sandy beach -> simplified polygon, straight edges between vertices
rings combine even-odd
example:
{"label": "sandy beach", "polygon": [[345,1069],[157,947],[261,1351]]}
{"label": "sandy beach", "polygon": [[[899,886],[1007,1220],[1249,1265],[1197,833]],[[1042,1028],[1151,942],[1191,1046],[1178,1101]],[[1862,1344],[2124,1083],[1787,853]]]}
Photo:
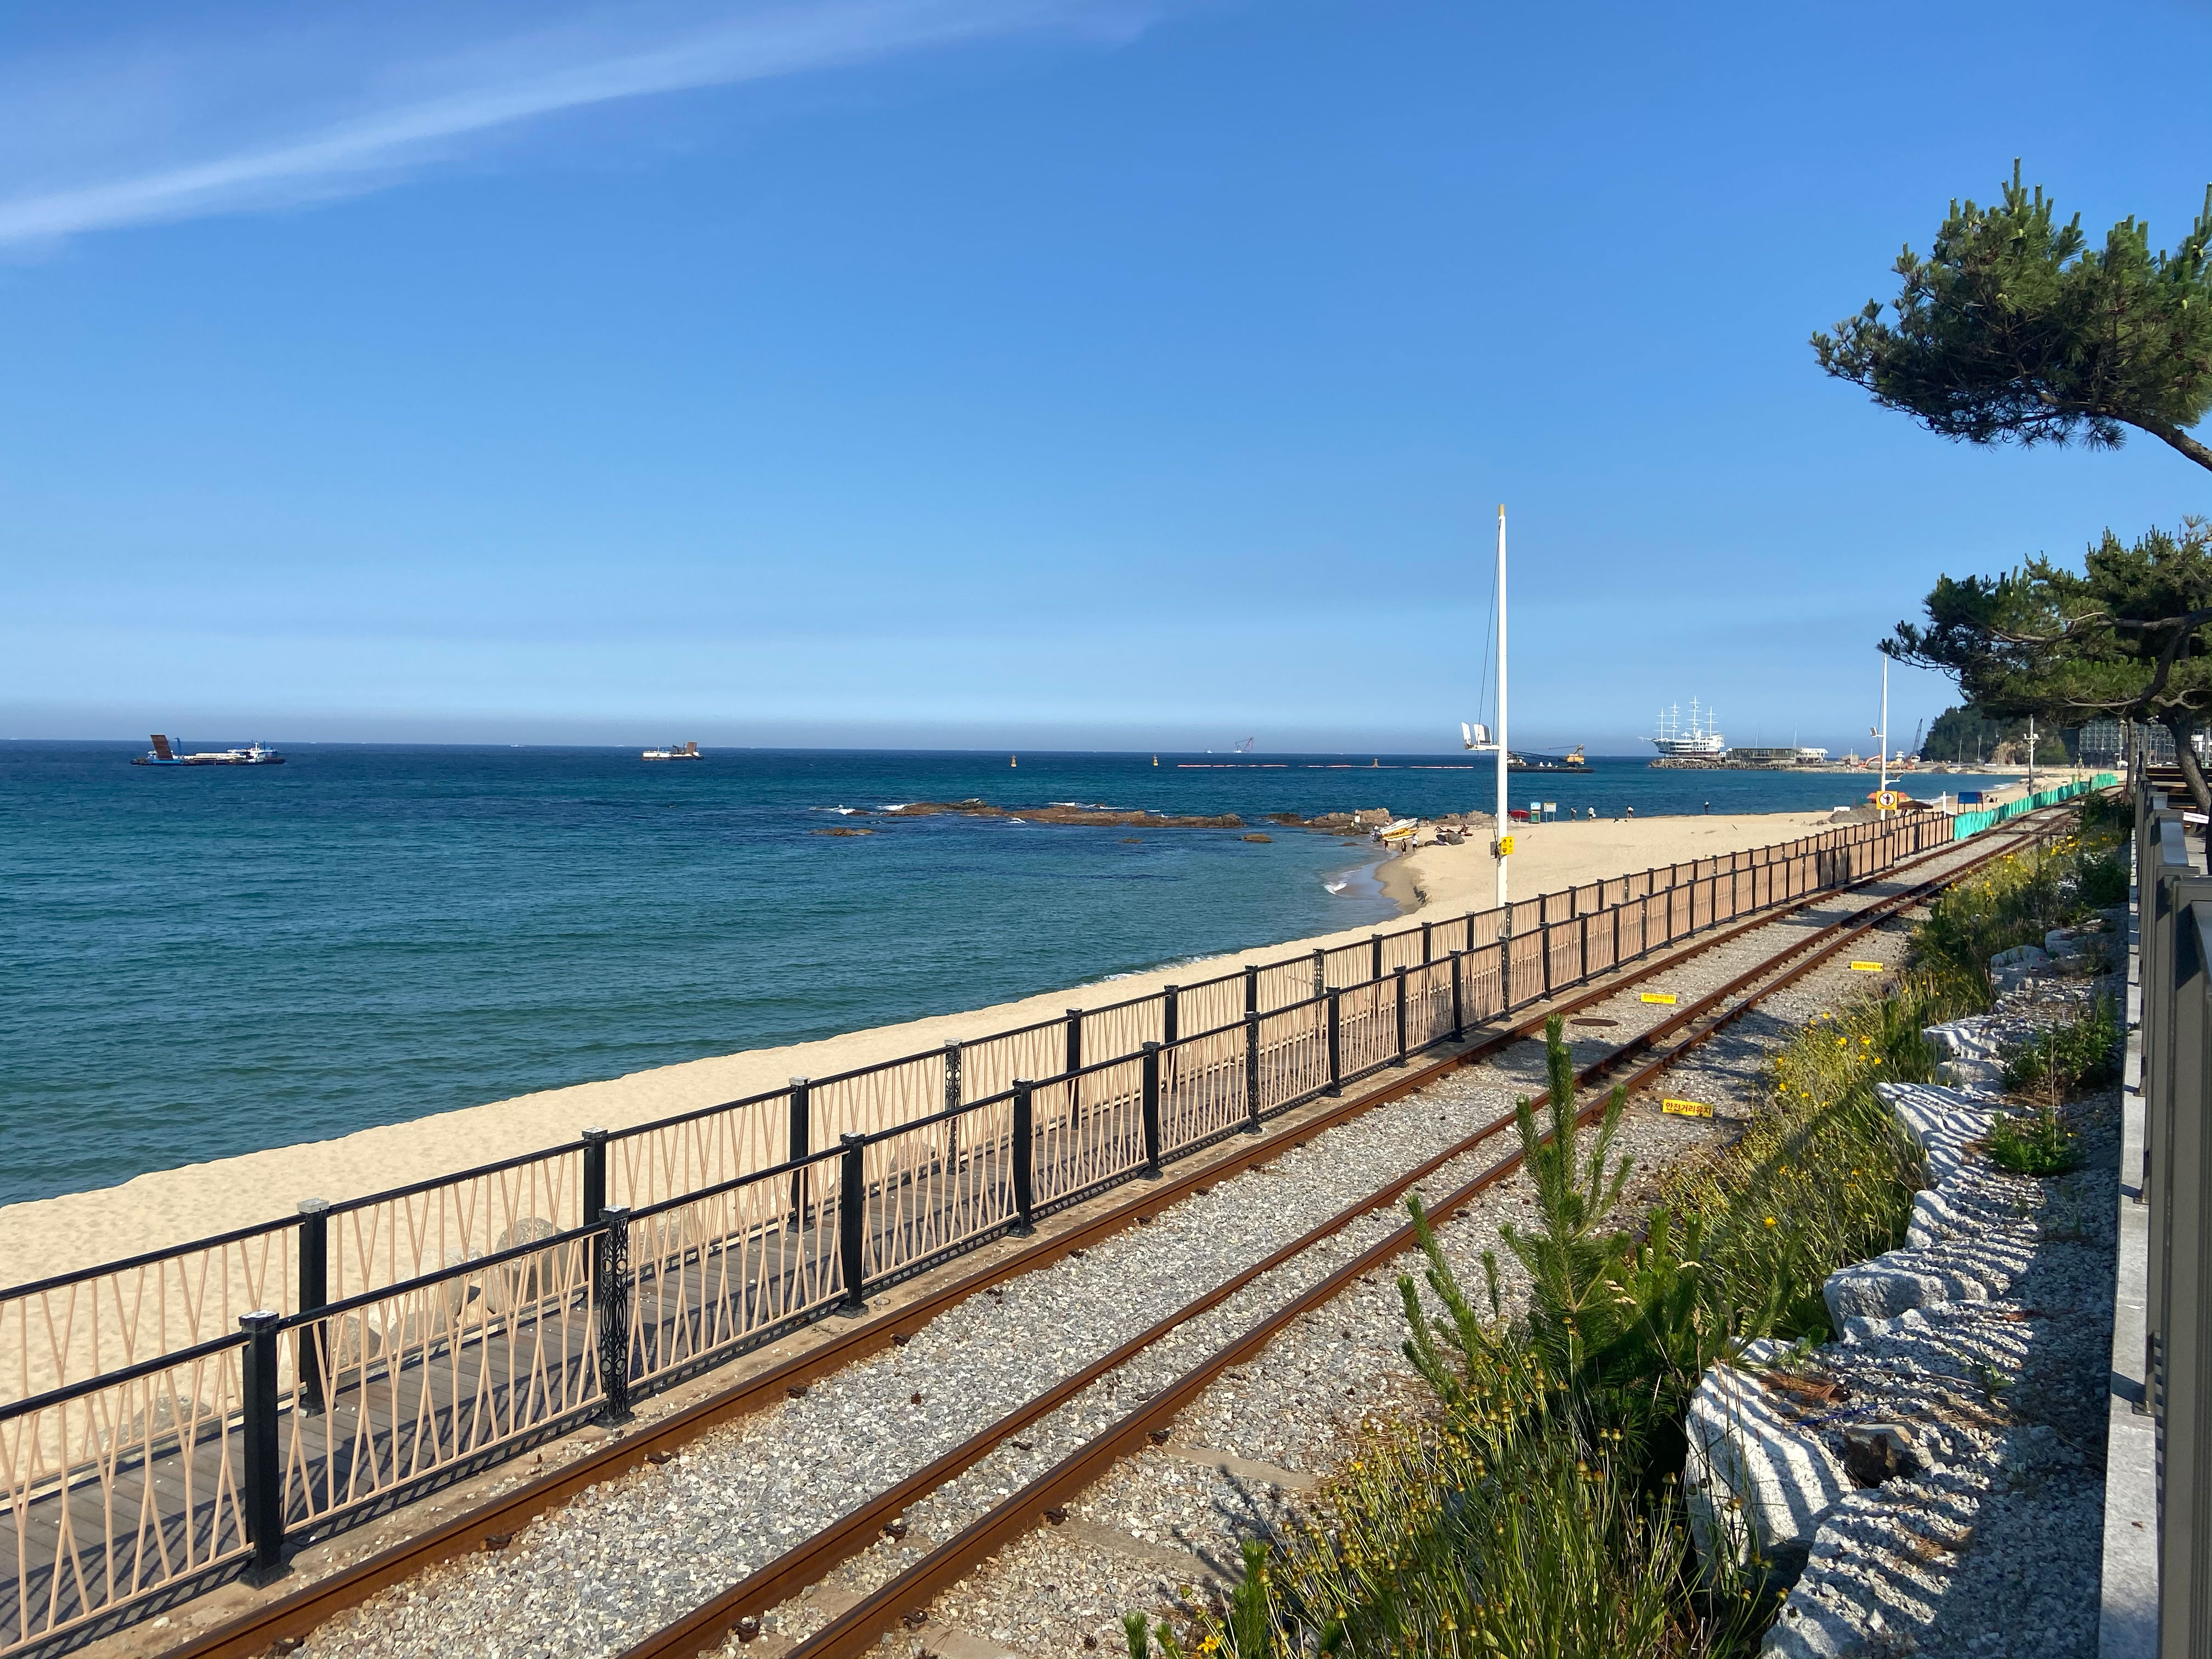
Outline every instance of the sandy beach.
{"label": "sandy beach", "polygon": [[[302,1197],[343,1200],[570,1140],[586,1127],[617,1128],[782,1087],[792,1076],[826,1076],[1060,1015],[1072,1006],[1103,1005],[1231,972],[1243,963],[1363,939],[1371,929],[1362,927],[1042,994],[1014,1001],[787,1046],[740,1052],[523,1096],[349,1135],[143,1175],[118,1186],[0,1207],[0,1282],[15,1285],[289,1214]],[[1659,866],[1803,837],[1831,825],[1828,813],[1796,813],[1564,822],[1521,827],[1509,872],[1517,898]],[[1387,860],[1379,873],[1386,891],[1413,921],[1492,908],[1495,866],[1484,846],[1427,847]]]}

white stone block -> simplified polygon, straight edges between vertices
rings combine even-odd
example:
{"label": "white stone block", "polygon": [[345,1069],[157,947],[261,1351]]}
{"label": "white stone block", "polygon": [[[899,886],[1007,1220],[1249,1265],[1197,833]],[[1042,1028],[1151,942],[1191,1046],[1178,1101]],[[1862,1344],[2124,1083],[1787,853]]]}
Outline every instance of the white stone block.
{"label": "white stone block", "polygon": [[[1686,1422],[1689,1446],[1683,1489],[1695,1541],[1703,1559],[1742,1559],[1747,1544],[1769,1560],[1793,1570],[1808,1552],[1820,1516],[1851,1487],[1838,1460],[1827,1448],[1819,1431],[1800,1425],[1794,1413],[1748,1370],[1724,1364],[1708,1370],[1693,1395]],[[1769,1340],[1747,1346],[1743,1363],[1754,1367],[1784,1351],[1784,1345]]]}

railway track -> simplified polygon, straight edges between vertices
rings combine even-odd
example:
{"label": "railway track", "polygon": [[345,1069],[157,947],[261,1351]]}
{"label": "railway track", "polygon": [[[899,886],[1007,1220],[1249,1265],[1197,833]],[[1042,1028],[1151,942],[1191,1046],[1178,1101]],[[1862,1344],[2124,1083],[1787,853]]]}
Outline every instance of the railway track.
{"label": "railway track", "polygon": [[[1249,1161],[1255,1166],[1340,1123],[1413,1092],[1461,1067],[1493,1058],[1537,1032],[1549,1014],[1571,1014],[1671,974],[1695,957],[1850,894],[1820,893],[1706,936],[1516,1019],[1376,1091],[1299,1115],[1268,1133],[1119,1200],[866,1321],[472,1513],[276,1601],[173,1650],[176,1659],[222,1659],[289,1649],[337,1613],[447,1558],[505,1545],[523,1525],[592,1486],[646,1462],[661,1463],[713,1428],[912,1334],[977,1292],[1041,1268],[1142,1222]],[[1508,1113],[1422,1160],[1105,1352],[623,1652],[622,1659],[656,1659],[704,1653],[758,1630],[760,1617],[866,1548],[915,1503],[972,1469],[994,1449],[1247,1290],[1512,1130]],[[1030,1530],[1161,1429],[1225,1370],[1261,1350],[1285,1327],[1412,1244],[1411,1229],[1401,1225],[1286,1300],[1146,1398],[790,1650],[808,1659],[860,1653],[1007,1542]],[[1940,872],[1819,927],[1798,933],[1728,983],[1689,1000],[1580,1071],[1580,1081],[1642,1089],[1765,999],[1826,962],[1876,926],[2036,833],[2027,819],[2021,832],[1992,836],[1987,848],[1961,860],[1959,848],[1940,848],[1874,878],[1887,884],[1930,864]],[[1520,1158],[1511,1151],[1431,1206],[1447,1216],[1511,1174]]]}

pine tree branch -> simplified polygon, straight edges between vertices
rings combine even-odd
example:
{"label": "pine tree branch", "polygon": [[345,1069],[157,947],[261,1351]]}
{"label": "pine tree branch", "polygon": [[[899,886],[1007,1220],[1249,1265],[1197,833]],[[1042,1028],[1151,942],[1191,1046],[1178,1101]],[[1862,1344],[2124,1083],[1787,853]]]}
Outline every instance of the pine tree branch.
{"label": "pine tree branch", "polygon": [[2212,448],[2197,440],[2178,427],[2147,417],[2130,417],[2131,422],[2142,429],[2160,439],[2185,456],[2203,467],[2212,470]]}

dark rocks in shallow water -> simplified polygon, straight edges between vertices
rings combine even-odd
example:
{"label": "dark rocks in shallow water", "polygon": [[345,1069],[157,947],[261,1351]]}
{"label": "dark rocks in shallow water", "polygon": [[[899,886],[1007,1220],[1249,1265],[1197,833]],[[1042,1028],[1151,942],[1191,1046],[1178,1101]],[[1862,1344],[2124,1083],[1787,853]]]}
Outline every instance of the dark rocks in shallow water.
{"label": "dark rocks in shallow water", "polygon": [[1264,833],[1255,832],[1244,835],[1241,838],[1243,842],[1253,842],[1272,843],[1273,837]]}
{"label": "dark rocks in shallow water", "polygon": [[817,836],[840,837],[854,837],[872,836],[878,832],[871,829],[860,828],[834,827],[816,830],[810,833]]}
{"label": "dark rocks in shallow water", "polygon": [[1059,805],[1014,808],[994,806],[977,799],[955,803],[919,802],[886,810],[886,817],[920,817],[953,814],[974,817],[1019,818],[1029,823],[1103,827],[1242,829],[1245,821],[1233,814],[1210,816],[1173,816],[1150,811]]}

